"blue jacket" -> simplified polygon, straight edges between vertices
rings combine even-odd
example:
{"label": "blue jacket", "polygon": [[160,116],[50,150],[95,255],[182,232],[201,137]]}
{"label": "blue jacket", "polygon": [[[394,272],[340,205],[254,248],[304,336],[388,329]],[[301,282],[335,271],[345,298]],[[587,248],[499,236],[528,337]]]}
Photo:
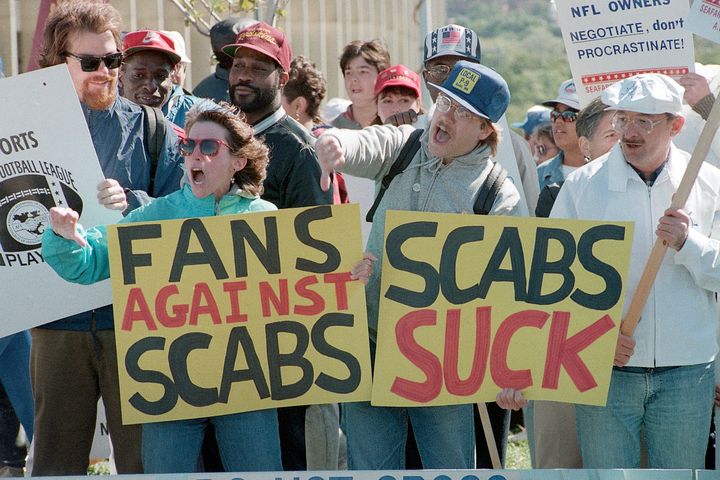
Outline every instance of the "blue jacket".
{"label": "blue jacket", "polygon": [[[98,226],[86,230],[79,225],[78,230],[88,243],[84,248],[78,246],[76,242],[58,236],[50,229],[45,230],[42,240],[42,252],[46,263],[64,279],[71,282],[83,284],[91,284],[109,278],[109,263],[106,226]],[[181,190],[157,199],[150,204],[135,210],[122,219],[119,223],[130,223],[199,217],[276,210],[272,203],[247,195],[236,189],[227,194],[216,203],[213,195],[201,199],[194,196],[190,186],[186,184]]]}
{"label": "blue jacket", "polygon": [[556,156],[540,164],[537,169],[540,191],[541,191],[547,186],[556,183],[562,184],[564,181],[564,177],[562,169],[564,154],[562,150]]}
{"label": "blue jacket", "polygon": [[228,81],[229,79],[229,70],[217,65],[214,73],[206,77],[197,84],[193,91],[193,95],[203,98],[208,98],[218,102],[223,101],[230,102]]}
{"label": "blue jacket", "polygon": [[[104,177],[116,179],[125,189],[128,202],[128,211],[149,203],[152,197],[166,195],[179,189],[183,173],[182,159],[176,146],[178,139],[172,128],[166,128],[165,147],[158,160],[153,191],[148,193],[150,182],[151,160],[145,144],[144,133],[143,111],[140,106],[118,95],[112,106],[107,110],[92,110],[82,103],[81,105]],[[93,329],[113,329],[112,305],[77,314],[45,325],[41,328],[85,331]]]}
{"label": "blue jacket", "polygon": [[199,97],[187,94],[183,91],[182,87],[175,85],[169,99],[162,107],[162,111],[167,119],[179,127],[184,129],[187,113],[195,104],[204,100]]}

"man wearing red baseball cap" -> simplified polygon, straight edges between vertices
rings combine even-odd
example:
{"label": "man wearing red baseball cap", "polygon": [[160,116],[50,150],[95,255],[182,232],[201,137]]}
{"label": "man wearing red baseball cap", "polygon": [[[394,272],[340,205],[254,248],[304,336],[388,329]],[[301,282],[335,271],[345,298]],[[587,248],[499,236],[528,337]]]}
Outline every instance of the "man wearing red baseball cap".
{"label": "man wearing red baseball cap", "polygon": [[[248,123],[253,126],[256,136],[262,137],[270,150],[270,161],[268,165],[262,198],[273,203],[279,208],[288,208],[327,204],[333,204],[332,189],[324,192],[320,187],[321,172],[314,149],[315,139],[302,125],[287,115],[281,105],[281,92],[289,77],[288,72],[292,58],[291,48],[284,33],[262,21],[240,31],[234,43],[223,47],[223,52],[234,58],[229,77],[229,92],[231,102],[242,110]],[[278,413],[283,465],[286,470],[305,470],[307,466],[305,442],[305,428],[306,406],[279,408]]]}
{"label": "man wearing red baseball cap", "polygon": [[174,85],[172,81],[172,74],[177,64],[181,62],[182,57],[177,51],[175,44],[171,37],[161,31],[149,30],[139,30],[125,34],[122,47],[124,58],[120,71],[119,80],[120,89],[122,96],[136,103],[161,109],[167,119],[179,127],[184,127],[186,113],[200,98],[185,94],[181,88]]}

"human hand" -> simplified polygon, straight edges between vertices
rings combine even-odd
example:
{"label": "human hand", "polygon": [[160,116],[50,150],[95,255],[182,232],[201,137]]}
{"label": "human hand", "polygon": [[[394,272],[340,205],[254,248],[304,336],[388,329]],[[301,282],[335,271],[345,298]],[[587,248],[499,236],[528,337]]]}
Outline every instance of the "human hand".
{"label": "human hand", "polygon": [[678,83],[685,88],[683,99],[692,107],[703,98],[711,93],[707,80],[704,76],[696,73],[687,73],[678,80]]}
{"label": "human hand", "polygon": [[315,145],[315,150],[322,172],[320,182],[320,186],[323,191],[327,191],[331,187],[332,174],[337,167],[340,167],[345,164],[344,153],[339,141],[333,135],[322,135],[317,141]]}
{"label": "human hand", "polygon": [[636,342],[629,336],[619,333],[616,348],[614,360],[614,365],[620,367],[625,366],[629,361],[631,357],[634,353],[634,349]]}
{"label": "human hand", "polygon": [[409,110],[391,115],[385,119],[384,124],[397,126],[404,125],[410,125],[415,123],[418,118],[418,114],[413,110],[411,109]]}
{"label": "human hand", "polygon": [[665,242],[667,246],[677,251],[681,249],[687,239],[691,222],[690,218],[683,210],[675,208],[666,209],[664,216],[660,218],[656,231],[656,235]]}
{"label": "human hand", "polygon": [[373,269],[373,264],[377,259],[371,252],[367,252],[363,255],[363,259],[356,263],[353,267],[351,271],[351,280],[358,280],[364,284],[367,284],[372,273]]}
{"label": "human hand", "polygon": [[126,194],[122,186],[115,179],[105,179],[97,185],[97,194],[98,202],[107,209],[122,211],[126,209],[128,205]]}
{"label": "human hand", "polygon": [[522,391],[510,388],[505,388],[496,395],[496,402],[501,408],[505,409],[518,410],[528,405],[528,401],[523,396]]}
{"label": "human hand", "polygon": [[86,247],[87,243],[79,234],[77,230],[79,215],[76,211],[70,208],[60,207],[54,207],[49,210],[51,227],[55,234],[67,239],[75,242],[82,247]]}

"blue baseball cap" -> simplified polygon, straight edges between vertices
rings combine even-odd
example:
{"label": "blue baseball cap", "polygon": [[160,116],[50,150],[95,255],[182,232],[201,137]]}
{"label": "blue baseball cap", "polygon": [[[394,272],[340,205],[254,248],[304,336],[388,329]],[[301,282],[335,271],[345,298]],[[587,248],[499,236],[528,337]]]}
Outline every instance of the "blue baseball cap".
{"label": "blue baseball cap", "polygon": [[481,64],[465,61],[459,61],[455,65],[446,80],[440,85],[430,84],[458,103],[474,113],[493,122],[497,122],[505,112],[510,102],[510,94],[508,86],[502,76],[492,69]]}
{"label": "blue baseball cap", "polygon": [[546,107],[538,105],[534,105],[528,109],[526,117],[523,122],[517,122],[512,124],[512,127],[521,129],[529,135],[532,133],[537,126],[543,123],[550,122],[550,109]]}

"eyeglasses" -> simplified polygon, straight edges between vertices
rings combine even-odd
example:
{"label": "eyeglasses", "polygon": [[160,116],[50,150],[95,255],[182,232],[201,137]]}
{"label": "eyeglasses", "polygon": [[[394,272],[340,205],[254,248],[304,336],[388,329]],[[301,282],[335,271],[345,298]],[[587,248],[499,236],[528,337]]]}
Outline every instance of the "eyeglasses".
{"label": "eyeglasses", "polygon": [[566,123],[571,123],[576,121],[578,113],[574,111],[567,110],[562,112],[554,110],[550,112],[551,119],[553,122],[560,118]]}
{"label": "eyeglasses", "polygon": [[453,104],[452,100],[442,95],[438,95],[435,104],[437,110],[442,113],[446,113],[453,109],[456,120],[469,119],[475,117],[476,115],[468,109],[462,106],[457,104]]}
{"label": "eyeglasses", "polygon": [[424,69],[429,80],[433,81],[435,83],[440,83],[444,81],[447,77],[451,71],[452,67],[445,65],[437,65],[432,67]]}
{"label": "eyeglasses", "polygon": [[80,63],[81,68],[83,72],[96,72],[101,62],[110,70],[119,68],[122,62],[122,52],[116,52],[103,56],[81,55],[76,55],[69,52],[65,52],[65,55],[77,59]]}
{"label": "eyeglasses", "polygon": [[630,118],[624,115],[615,114],[611,120],[611,124],[615,131],[619,133],[626,129],[631,125],[633,125],[639,130],[648,135],[655,127],[666,119],[664,118],[654,121],[647,118],[640,117]]}
{"label": "eyeglasses", "polygon": [[227,143],[219,139],[193,139],[187,138],[179,142],[179,147],[181,155],[186,156],[192,155],[196,148],[196,146],[199,146],[199,150],[201,154],[210,157],[216,156],[219,152],[221,144],[225,146],[229,149],[231,148]]}

